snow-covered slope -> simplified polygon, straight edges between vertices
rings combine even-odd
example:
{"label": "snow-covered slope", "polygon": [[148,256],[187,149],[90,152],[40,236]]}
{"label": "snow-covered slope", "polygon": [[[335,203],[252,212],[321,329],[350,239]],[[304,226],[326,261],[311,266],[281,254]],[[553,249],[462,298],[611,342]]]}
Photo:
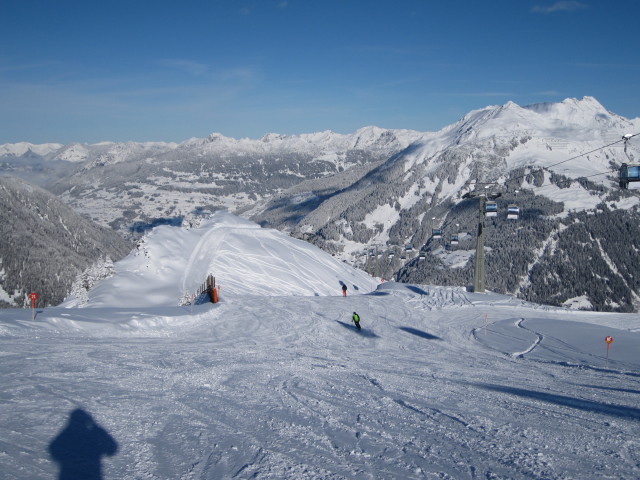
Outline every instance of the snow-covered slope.
{"label": "snow-covered slope", "polygon": [[[131,308],[127,296],[116,306],[97,308],[45,308],[31,321],[30,310],[0,310],[0,399],[0,471],[7,480],[63,477],[75,470],[74,478],[215,479],[252,478],[280,480],[413,479],[551,479],[630,480],[640,477],[640,444],[638,440],[640,375],[640,324],[636,315],[572,312],[542,307],[495,294],[471,294],[460,288],[384,283],[372,294],[341,296],[338,290],[332,296],[226,295],[224,282],[220,303],[180,307]],[[237,263],[256,267],[234,273],[247,285],[263,274],[276,285],[289,285],[289,273],[280,263],[251,262],[264,257],[253,227],[235,224],[236,239],[246,248],[235,251]],[[102,297],[120,298],[120,284],[103,284]],[[326,261],[319,250],[305,250],[306,255],[317,255],[315,273],[321,277]],[[356,331],[349,320],[353,310],[361,314],[363,331]],[[158,304],[169,305],[175,300],[172,295]],[[614,337],[609,351],[603,339]],[[165,256],[153,266],[172,261]]]}
{"label": "snow-covered slope", "polygon": [[[214,277],[223,297],[232,298],[242,295],[325,296],[339,293],[343,282],[353,294],[374,291],[379,281],[339,261],[310,244],[290,237],[276,230],[262,228],[258,225],[223,211],[219,211],[196,228],[185,228],[162,226],[156,228],[142,240],[130,255],[115,264],[115,275],[99,283],[90,291],[86,306],[95,308],[120,306],[130,308],[161,306],[176,306],[184,295],[193,294],[211,273]],[[69,299],[63,306],[77,306],[77,299]]]}

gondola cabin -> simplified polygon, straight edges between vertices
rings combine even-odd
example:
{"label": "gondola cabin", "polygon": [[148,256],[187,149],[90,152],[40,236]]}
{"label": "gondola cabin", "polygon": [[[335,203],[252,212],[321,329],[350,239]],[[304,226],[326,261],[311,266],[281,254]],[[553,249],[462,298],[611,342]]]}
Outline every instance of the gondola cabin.
{"label": "gondola cabin", "polygon": [[519,216],[519,209],[517,205],[513,204],[512,204],[508,206],[507,217],[507,219],[517,220]]}
{"label": "gondola cabin", "polygon": [[452,234],[451,237],[450,243],[453,245],[458,245],[459,243],[459,236],[456,234]]}
{"label": "gondola cabin", "polygon": [[432,238],[437,239],[443,238],[442,237],[442,230],[440,229],[433,229],[432,232]]}
{"label": "gondola cabin", "polygon": [[487,201],[485,205],[485,215],[488,217],[493,217],[497,216],[497,203],[494,201]]}
{"label": "gondola cabin", "polygon": [[[619,186],[624,189],[629,189],[629,183],[640,182],[640,165],[630,165],[623,163],[620,168],[619,173]],[[640,189],[640,184],[634,185],[634,189]]]}

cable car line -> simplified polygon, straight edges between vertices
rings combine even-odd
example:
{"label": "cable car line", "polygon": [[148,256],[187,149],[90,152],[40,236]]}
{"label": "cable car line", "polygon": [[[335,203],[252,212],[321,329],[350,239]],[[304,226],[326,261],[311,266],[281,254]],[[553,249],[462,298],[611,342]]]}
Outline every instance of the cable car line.
{"label": "cable car line", "polygon": [[[580,154],[553,164],[539,167],[533,169],[527,173],[517,177],[513,177],[509,179],[515,181],[526,178],[528,176],[533,174],[537,171],[542,171],[567,162],[612,146],[620,143],[621,142],[625,142],[625,153],[626,151],[626,146],[630,139],[640,135],[640,133],[633,134],[626,134],[619,140],[610,143],[589,151]],[[485,187],[491,185],[498,185],[498,182],[470,182],[466,185],[485,185]],[[613,169],[606,172],[580,177],[578,178],[588,178],[614,172]],[[534,186],[530,189],[541,188]],[[573,179],[569,179],[570,182]]]}
{"label": "cable car line", "polygon": [[621,139],[611,143],[595,149],[588,152],[583,153],[557,163],[542,167],[543,168],[550,168],[561,164],[595,152],[614,145],[621,142],[625,142],[629,139],[634,137],[640,134],[639,132],[638,134],[628,135],[625,136]]}
{"label": "cable car line", "polygon": [[[512,177],[508,179],[510,181],[523,179],[537,171],[543,172],[551,168],[604,149],[623,142],[625,143],[625,154],[630,158],[627,152],[627,146],[630,139],[639,136],[640,132],[633,134],[626,134],[619,140],[610,143],[589,151],[552,164],[535,168],[531,166],[525,166],[524,169],[531,168],[529,172],[516,177]],[[489,194],[489,192],[483,193],[476,191],[470,191],[462,195],[462,199],[477,197],[484,197],[484,215],[488,217],[493,217],[497,216],[497,203],[495,200],[503,194],[499,193]],[[507,220],[518,220],[520,216],[520,209],[516,203],[509,203],[507,209]],[[465,183],[465,187],[475,186],[476,188],[481,185],[488,189],[489,186],[498,185],[498,181],[490,182],[473,182],[469,181]],[[606,171],[585,176],[581,176],[576,179],[569,178],[565,180],[571,183],[576,180],[589,178],[612,173],[616,169],[611,169]],[[432,234],[431,239],[439,239],[443,238],[443,227],[432,229]],[[640,165],[632,165],[638,169],[638,173],[624,178],[628,181],[640,181]],[[450,241],[450,245],[458,245],[459,241],[459,233],[451,234]],[[534,190],[543,187],[534,185],[528,188]],[[419,258],[424,258],[424,253],[421,248]],[[406,246],[405,251],[411,250],[410,246]]]}

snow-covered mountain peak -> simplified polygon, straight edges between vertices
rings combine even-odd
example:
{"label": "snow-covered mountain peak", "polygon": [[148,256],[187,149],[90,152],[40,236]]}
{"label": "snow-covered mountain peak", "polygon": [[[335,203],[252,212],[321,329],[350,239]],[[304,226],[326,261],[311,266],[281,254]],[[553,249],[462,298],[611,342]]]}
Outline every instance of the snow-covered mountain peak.
{"label": "snow-covered mountain peak", "polygon": [[393,131],[374,126],[370,126],[359,129],[354,135],[353,148],[367,148],[376,145],[385,145],[397,141],[397,138]]}
{"label": "snow-covered mountain peak", "polygon": [[360,138],[375,139],[379,138],[381,136],[390,134],[392,131],[375,126],[367,126],[357,130],[355,133],[356,136]]}
{"label": "snow-covered mountain peak", "polygon": [[[81,162],[87,159],[89,152],[87,146],[77,143],[73,143],[66,146],[62,147],[56,156],[57,159],[72,162],[74,163]],[[104,148],[105,144],[100,147]]]}
{"label": "snow-covered mountain peak", "polygon": [[437,150],[451,146],[458,145],[481,139],[493,137],[514,129],[514,125],[521,123],[522,108],[513,102],[508,102],[507,104],[498,106],[494,105],[471,111],[454,123],[433,134],[433,138],[427,138],[427,144],[435,145]]}
{"label": "snow-covered mountain peak", "polygon": [[178,148],[197,149],[201,148],[205,152],[256,154],[261,154],[270,152],[289,153],[308,153],[314,155],[340,155],[349,150],[371,150],[391,154],[403,149],[416,140],[423,137],[425,133],[409,130],[391,130],[373,126],[368,126],[350,134],[341,134],[330,130],[294,135],[288,135],[276,133],[268,133],[258,139],[243,138],[239,140],[214,133],[203,139],[193,138],[182,143]]}
{"label": "snow-covered mountain peak", "polygon": [[207,143],[211,143],[221,141],[225,141],[230,140],[229,138],[217,132],[213,132],[203,140]]}
{"label": "snow-covered mountain peak", "polygon": [[586,96],[581,99],[571,98],[567,98],[561,102],[551,103],[544,103],[529,105],[522,108],[548,118],[552,118],[562,120],[566,122],[584,124],[591,124],[595,121],[599,123],[612,117],[612,113],[608,112],[594,97]]}
{"label": "snow-covered mountain peak", "polygon": [[543,103],[521,106],[511,101],[499,106],[489,106],[470,112],[455,123],[437,132],[437,136],[443,137],[448,136],[450,145],[496,137],[511,137],[522,135],[545,137],[574,138],[582,140],[599,138],[603,133],[616,136],[620,129],[634,130],[638,122],[631,121],[607,111],[595,98],[587,96],[581,99],[569,98],[557,103]]}
{"label": "snow-covered mountain peak", "polygon": [[518,104],[512,101],[509,101],[499,107],[501,111],[512,110],[521,108]]}
{"label": "snow-covered mountain peak", "polygon": [[232,138],[223,135],[217,132],[213,132],[204,138],[193,137],[177,145],[177,148],[184,148],[188,149],[201,148],[214,148],[233,143],[237,145],[238,141]]}
{"label": "snow-covered mountain peak", "polygon": [[359,149],[370,149],[389,150],[396,149],[401,150],[416,142],[432,135],[431,133],[421,132],[413,130],[401,129],[386,129],[375,126],[367,126],[358,130],[353,134],[349,136],[351,140],[350,148]]}
{"label": "snow-covered mountain peak", "polygon": [[259,139],[264,143],[272,143],[278,141],[282,141],[286,139],[287,137],[286,135],[274,133],[270,133],[266,134],[262,137]]}
{"label": "snow-covered mountain peak", "polygon": [[12,143],[0,145],[0,156],[12,156],[19,157],[25,155],[30,151],[39,156],[46,156],[58,150],[64,146],[56,143],[38,144],[34,144],[26,142]]}
{"label": "snow-covered mountain peak", "polygon": [[[511,101],[503,105],[489,106],[470,112],[457,122],[434,133],[424,133],[411,147],[392,158],[385,165],[385,172],[390,172],[395,165],[399,167],[394,175],[402,175],[406,182],[415,181],[412,176],[423,181],[425,174],[432,183],[434,177],[447,178],[446,189],[438,194],[443,198],[457,195],[461,185],[468,181],[473,171],[480,171],[483,178],[494,181],[512,169],[525,166],[562,164],[558,171],[571,177],[590,176],[611,169],[611,158],[618,158],[615,151],[593,154],[587,163],[581,156],[569,163],[566,158],[621,139],[623,134],[640,129],[640,122],[626,119],[609,112],[593,96],[582,99],[568,99],[558,103],[533,105],[522,107]],[[607,177],[603,175],[599,180],[608,182]]]}
{"label": "snow-covered mountain peak", "polygon": [[330,130],[321,131],[313,133],[303,134],[296,138],[299,138],[310,144],[315,144],[321,146],[325,146],[332,143],[342,138],[342,135],[336,133]]}

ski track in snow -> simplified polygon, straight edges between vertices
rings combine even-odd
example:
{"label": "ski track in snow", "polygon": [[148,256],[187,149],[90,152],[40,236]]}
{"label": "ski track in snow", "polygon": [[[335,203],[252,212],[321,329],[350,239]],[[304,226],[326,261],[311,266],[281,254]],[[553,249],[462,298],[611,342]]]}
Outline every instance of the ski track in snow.
{"label": "ski track in snow", "polygon": [[511,354],[512,357],[522,357],[529,353],[541,343],[544,337],[538,333],[531,330],[527,328],[522,325],[525,319],[520,317],[515,323],[516,327],[523,329],[532,333],[536,335],[536,339],[530,347],[525,350],[521,352],[516,352]]}
{"label": "ski track in snow", "polygon": [[[216,246],[223,242],[226,235],[226,232],[223,226],[223,229],[213,228],[204,233],[189,257],[181,280],[182,290],[184,292],[190,291],[192,286],[188,285],[188,281],[193,278],[203,277],[203,283],[205,278],[200,275],[192,275],[193,268],[197,261],[203,258],[202,250],[206,247],[210,250],[214,250]],[[219,236],[212,245],[211,237],[217,236]]]}

